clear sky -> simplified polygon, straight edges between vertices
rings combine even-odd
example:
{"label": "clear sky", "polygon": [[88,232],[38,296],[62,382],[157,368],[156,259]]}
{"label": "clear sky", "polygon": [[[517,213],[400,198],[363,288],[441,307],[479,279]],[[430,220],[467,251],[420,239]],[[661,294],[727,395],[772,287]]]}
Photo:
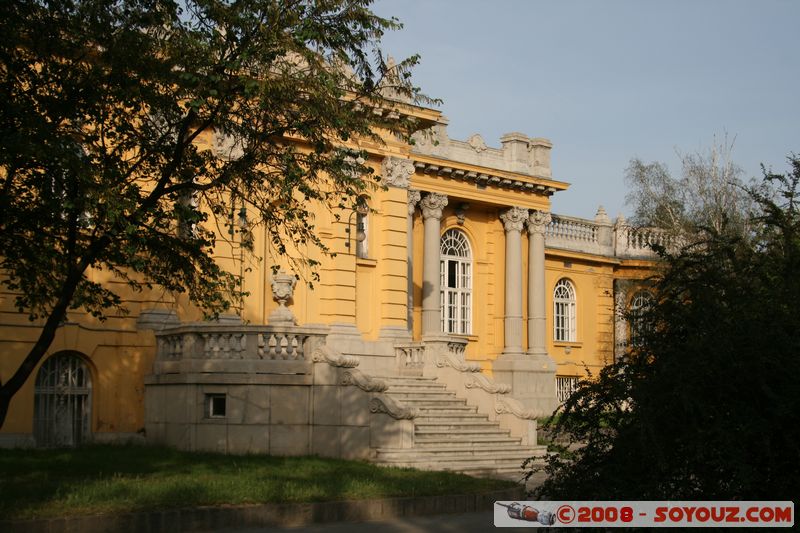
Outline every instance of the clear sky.
{"label": "clear sky", "polygon": [[462,140],[479,132],[490,146],[500,147],[499,138],[504,132],[519,131],[534,137],[547,137],[553,142],[553,178],[571,183],[570,189],[553,196],[553,212],[591,218],[602,203],[612,217],[626,213],[624,173],[631,157],[666,163],[674,175],[680,172],[676,151],[685,153],[706,150],[717,136],[735,137],[733,158],[749,176],[761,176],[760,163],[785,172],[787,154],[800,151],[800,0],[400,0],[380,0],[373,6],[377,14],[398,17],[406,27],[383,38],[385,52],[401,59],[417,52],[423,57],[413,79],[429,95],[444,100],[441,109],[449,120],[448,135]]}

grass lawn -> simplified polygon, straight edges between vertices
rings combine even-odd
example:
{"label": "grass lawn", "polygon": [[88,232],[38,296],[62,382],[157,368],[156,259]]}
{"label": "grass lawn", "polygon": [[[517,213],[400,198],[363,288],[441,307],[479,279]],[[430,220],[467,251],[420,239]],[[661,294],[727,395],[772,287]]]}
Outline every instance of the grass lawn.
{"label": "grass lawn", "polygon": [[78,449],[44,450],[3,450],[0,454],[0,519],[25,519],[72,515],[138,511],[148,509],[230,504],[251,504],[273,502],[309,502],[482,492],[515,486],[513,482],[475,478],[458,474],[380,467],[364,462],[308,457],[230,456],[208,453],[189,453],[161,447],[127,446],[91,446]]}

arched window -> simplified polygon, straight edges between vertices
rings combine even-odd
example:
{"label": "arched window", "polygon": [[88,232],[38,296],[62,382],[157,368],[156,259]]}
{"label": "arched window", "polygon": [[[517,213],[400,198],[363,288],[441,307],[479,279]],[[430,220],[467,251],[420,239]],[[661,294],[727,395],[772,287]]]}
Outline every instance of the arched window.
{"label": "arched window", "polygon": [[471,288],[472,284],[471,251],[469,243],[464,233],[456,229],[450,229],[442,236],[440,248],[440,279],[441,327],[444,333],[471,334]]}
{"label": "arched window", "polygon": [[568,280],[563,278],[557,282],[554,291],[554,340],[557,342],[572,342],[576,341],[576,294],[573,284]]}
{"label": "arched window", "polygon": [[631,301],[629,308],[630,332],[630,346],[640,346],[642,342],[642,335],[645,331],[645,322],[644,315],[652,306],[655,301],[650,291],[642,290],[635,293]]}
{"label": "arched window", "polygon": [[36,445],[49,447],[78,446],[90,438],[91,376],[88,368],[82,359],[74,353],[64,352],[54,355],[46,360],[37,374],[34,391],[34,436]]}

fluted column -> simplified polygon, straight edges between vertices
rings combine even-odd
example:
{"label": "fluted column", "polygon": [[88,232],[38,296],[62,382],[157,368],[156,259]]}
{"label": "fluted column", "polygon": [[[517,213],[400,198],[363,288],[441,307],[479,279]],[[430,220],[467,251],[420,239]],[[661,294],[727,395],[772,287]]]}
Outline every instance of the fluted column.
{"label": "fluted column", "polygon": [[506,236],[505,267],[505,311],[504,328],[505,338],[503,355],[519,355],[523,354],[522,343],[522,283],[521,232],[528,215],[528,210],[520,207],[512,207],[499,216],[503,222]]}
{"label": "fluted column", "polygon": [[440,319],[441,312],[440,305],[440,239],[441,235],[440,224],[443,209],[448,203],[447,196],[435,193],[428,193],[421,199],[420,204],[422,210],[424,223],[423,268],[422,301],[422,336],[441,334]]}
{"label": "fluted column", "polygon": [[528,289],[528,355],[547,355],[546,342],[546,298],[545,275],[545,229],[551,220],[550,214],[542,211],[533,210],[528,218],[527,223],[529,235],[529,259],[528,264],[529,268]]}
{"label": "fluted column", "polygon": [[413,311],[414,307],[413,294],[414,281],[413,280],[413,218],[417,205],[421,199],[421,194],[419,190],[408,189],[408,208],[407,231],[407,327],[409,332],[413,332]]}

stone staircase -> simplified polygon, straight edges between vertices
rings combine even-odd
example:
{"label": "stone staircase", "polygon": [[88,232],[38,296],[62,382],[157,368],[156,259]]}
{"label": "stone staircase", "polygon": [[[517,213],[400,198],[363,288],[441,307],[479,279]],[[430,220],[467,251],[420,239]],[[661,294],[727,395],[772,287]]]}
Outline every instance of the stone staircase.
{"label": "stone staircase", "polygon": [[414,421],[414,447],[409,449],[378,448],[375,462],[387,465],[409,467],[421,469],[454,471],[476,476],[499,477],[520,480],[524,473],[520,466],[526,459],[533,456],[543,457],[546,448],[542,446],[526,446],[521,444],[521,439],[511,437],[508,431],[502,430],[497,423],[489,420],[487,415],[477,412],[477,407],[470,406],[433,377],[409,376],[388,376],[378,378],[385,381],[389,386],[385,393],[402,404],[417,409],[418,414]]}

